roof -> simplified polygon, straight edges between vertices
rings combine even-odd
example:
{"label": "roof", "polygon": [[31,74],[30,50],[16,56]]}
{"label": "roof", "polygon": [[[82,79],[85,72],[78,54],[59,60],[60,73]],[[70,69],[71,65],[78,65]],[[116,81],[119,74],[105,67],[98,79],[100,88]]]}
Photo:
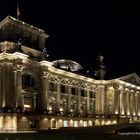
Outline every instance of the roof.
{"label": "roof", "polygon": [[135,73],[133,73],[119,78],[117,79],[124,81],[135,85],[140,86],[140,77]]}
{"label": "roof", "polygon": [[29,24],[15,18],[11,16],[7,16],[5,19],[0,22],[0,28],[5,27],[9,25],[12,25],[17,27],[18,28],[22,29],[23,30],[27,30],[25,31],[31,32],[35,34],[37,34],[43,37],[47,38],[50,36],[45,33],[44,34],[44,30],[40,29]]}

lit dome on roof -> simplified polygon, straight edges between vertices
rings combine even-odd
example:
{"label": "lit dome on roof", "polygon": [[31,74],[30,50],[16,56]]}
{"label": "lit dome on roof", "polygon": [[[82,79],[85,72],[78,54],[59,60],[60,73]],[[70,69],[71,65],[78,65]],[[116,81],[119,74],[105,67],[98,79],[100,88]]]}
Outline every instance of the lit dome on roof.
{"label": "lit dome on roof", "polygon": [[71,60],[61,59],[60,60],[56,60],[51,63],[55,64],[53,65],[59,68],[65,69],[73,72],[78,71],[84,68],[79,64],[76,62]]}

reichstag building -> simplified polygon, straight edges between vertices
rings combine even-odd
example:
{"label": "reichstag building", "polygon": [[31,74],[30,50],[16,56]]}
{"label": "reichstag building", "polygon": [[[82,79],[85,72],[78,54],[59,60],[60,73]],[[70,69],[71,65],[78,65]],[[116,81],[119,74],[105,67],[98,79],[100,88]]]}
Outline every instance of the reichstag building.
{"label": "reichstag building", "polygon": [[83,76],[77,72],[83,67],[76,62],[64,59],[60,59],[53,61],[48,61],[48,54],[45,46],[45,42],[49,35],[44,32],[45,31],[10,16],[7,16],[4,20],[0,22],[0,131],[31,131],[53,129],[57,129],[61,127],[91,127],[94,125],[105,125],[136,122],[140,120],[140,79],[136,73],[133,73],[129,75],[114,79],[108,80],[104,80],[105,71],[105,67],[103,63],[103,57],[99,55],[99,67],[97,74],[100,76],[98,80],[88,76]]}

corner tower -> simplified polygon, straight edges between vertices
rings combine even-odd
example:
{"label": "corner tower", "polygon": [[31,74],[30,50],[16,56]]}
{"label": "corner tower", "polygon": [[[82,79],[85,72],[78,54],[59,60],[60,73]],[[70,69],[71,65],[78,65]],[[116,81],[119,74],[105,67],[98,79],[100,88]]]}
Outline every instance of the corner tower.
{"label": "corner tower", "polygon": [[1,39],[0,37],[0,42],[8,41],[11,42],[15,42],[15,43],[19,41],[19,39],[22,44],[22,45],[27,46],[34,49],[38,50],[42,50],[45,46],[45,40],[50,36],[46,34],[45,35],[44,30],[38,28],[21,21],[10,16],[7,16],[4,20],[0,22],[0,33]]}

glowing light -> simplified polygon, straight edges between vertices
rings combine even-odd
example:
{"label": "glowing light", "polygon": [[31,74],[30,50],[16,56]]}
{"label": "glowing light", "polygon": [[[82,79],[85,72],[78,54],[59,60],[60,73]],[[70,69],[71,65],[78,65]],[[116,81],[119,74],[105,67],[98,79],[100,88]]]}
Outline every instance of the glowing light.
{"label": "glowing light", "polygon": [[118,111],[115,111],[115,114],[118,114]]}
{"label": "glowing light", "polygon": [[114,124],[117,124],[117,121],[115,120],[114,119],[112,123]]}
{"label": "glowing light", "polygon": [[122,111],[121,114],[124,115],[124,111]]}
{"label": "glowing light", "polygon": [[133,88],[137,87],[135,85],[131,85],[132,89]]}
{"label": "glowing light", "polygon": [[111,121],[109,119],[106,123],[106,125],[110,125],[111,123]]}
{"label": "glowing light", "polygon": [[70,120],[69,123],[70,127],[73,127],[73,120]]}
{"label": "glowing light", "polygon": [[22,120],[26,120],[27,119],[24,115],[21,119]]}
{"label": "glowing light", "polygon": [[83,126],[86,127],[88,126],[87,121],[84,121]]}
{"label": "glowing light", "polygon": [[62,119],[59,119],[59,122],[62,123]]}
{"label": "glowing light", "polygon": [[134,116],[137,114],[134,112],[133,115]]}
{"label": "glowing light", "polygon": [[40,62],[40,65],[43,66],[50,66],[50,67],[54,64],[52,62],[46,61],[44,60]]}
{"label": "glowing light", "polygon": [[74,127],[78,127],[78,121],[74,121]]}
{"label": "glowing light", "polygon": [[130,112],[127,112],[127,115],[130,115]]}
{"label": "glowing light", "polygon": [[101,125],[105,125],[105,121],[103,119],[101,122]]}
{"label": "glowing light", "polygon": [[131,84],[130,83],[126,83],[126,86],[130,86]]}
{"label": "glowing light", "polygon": [[24,108],[30,108],[31,106],[26,104],[25,103]]}
{"label": "glowing light", "polygon": [[49,110],[52,110],[52,107],[50,105]]}
{"label": "glowing light", "polygon": [[47,121],[49,119],[45,118],[44,117],[43,121]]}
{"label": "glowing light", "polygon": [[79,123],[80,126],[83,126],[83,120],[80,120]]}
{"label": "glowing light", "polygon": [[92,121],[90,119],[88,122],[88,126],[92,126]]}
{"label": "glowing light", "polygon": [[3,128],[3,116],[1,116],[0,119],[0,130],[4,129]]}
{"label": "glowing light", "polygon": [[68,127],[68,121],[66,120],[64,120],[64,127]]}
{"label": "glowing light", "polygon": [[63,111],[63,108],[60,108],[60,111]]}
{"label": "glowing light", "polygon": [[95,125],[99,125],[100,123],[98,119],[96,120],[95,121]]}

